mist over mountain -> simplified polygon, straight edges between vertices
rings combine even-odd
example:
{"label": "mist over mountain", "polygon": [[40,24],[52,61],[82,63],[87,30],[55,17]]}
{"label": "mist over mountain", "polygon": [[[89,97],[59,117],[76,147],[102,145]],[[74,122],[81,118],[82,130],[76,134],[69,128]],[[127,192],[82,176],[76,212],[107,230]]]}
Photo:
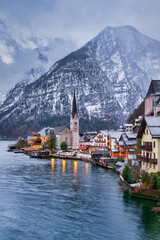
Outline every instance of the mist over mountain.
{"label": "mist over mountain", "polygon": [[122,27],[108,27],[101,32],[84,46],[71,54],[53,64],[49,71],[44,74],[38,79],[28,84],[24,83],[17,84],[9,93],[4,103],[0,108],[0,134],[10,136],[26,135],[32,130],[37,130],[42,127],[48,125],[58,125],[68,123],[71,110],[73,92],[75,87],[77,102],[78,112],[80,119],[80,130],[107,128],[116,128],[123,123],[133,111],[142,101],[148,88],[151,78],[160,79],[160,70],[159,66],[160,58],[160,42],[150,38],[144,35],[131,26],[124,26]]}
{"label": "mist over mountain", "polygon": [[30,83],[36,80],[43,74],[58,60],[62,58],[77,48],[75,42],[70,39],[54,38],[56,39],[47,39],[45,43],[39,43],[40,39],[31,38],[26,40],[26,39],[19,41],[14,37],[10,35],[7,31],[7,27],[0,19],[0,70],[1,68],[0,75],[0,83],[1,81],[0,91],[7,92],[17,84],[17,83],[22,82]]}

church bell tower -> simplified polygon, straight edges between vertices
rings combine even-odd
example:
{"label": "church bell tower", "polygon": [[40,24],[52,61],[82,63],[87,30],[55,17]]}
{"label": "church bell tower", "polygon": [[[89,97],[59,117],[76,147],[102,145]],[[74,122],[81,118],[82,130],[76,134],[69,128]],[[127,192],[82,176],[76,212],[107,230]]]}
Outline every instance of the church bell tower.
{"label": "church bell tower", "polygon": [[78,116],[76,103],[75,90],[74,91],[73,102],[72,107],[72,111],[70,119],[70,129],[72,133],[72,149],[74,150],[78,150],[79,148],[79,120]]}

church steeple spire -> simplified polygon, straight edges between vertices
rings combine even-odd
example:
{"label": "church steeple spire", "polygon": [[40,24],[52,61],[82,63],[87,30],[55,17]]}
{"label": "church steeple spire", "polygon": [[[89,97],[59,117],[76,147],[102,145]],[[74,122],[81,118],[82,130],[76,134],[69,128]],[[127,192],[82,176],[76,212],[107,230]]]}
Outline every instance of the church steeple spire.
{"label": "church steeple spire", "polygon": [[73,103],[72,107],[72,111],[70,119],[70,129],[72,133],[72,149],[77,150],[79,149],[79,120],[78,116],[76,102],[75,91],[74,89]]}
{"label": "church steeple spire", "polygon": [[76,113],[78,117],[77,110],[76,101],[75,92],[75,88],[74,90],[74,94],[72,108],[72,117],[73,119]]}

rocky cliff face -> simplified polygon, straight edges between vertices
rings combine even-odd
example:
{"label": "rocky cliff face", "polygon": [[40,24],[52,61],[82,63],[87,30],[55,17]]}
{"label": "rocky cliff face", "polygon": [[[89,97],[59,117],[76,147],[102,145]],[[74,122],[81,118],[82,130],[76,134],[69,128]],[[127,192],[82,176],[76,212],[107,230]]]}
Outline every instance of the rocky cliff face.
{"label": "rocky cliff face", "polygon": [[75,87],[81,130],[85,129],[116,128],[125,121],[134,108],[138,106],[145,96],[151,77],[158,79],[160,75],[160,70],[158,64],[160,60],[160,42],[145,36],[132,27],[128,26],[113,28],[109,27],[103,30],[102,32],[80,49],[70,54],[53,65],[50,70],[33,83],[27,84],[23,83],[16,85],[14,89],[10,91],[8,97],[4,103],[0,108],[0,135],[16,136],[26,134],[31,130],[36,130],[45,125],[57,125],[69,122],[73,92]]}

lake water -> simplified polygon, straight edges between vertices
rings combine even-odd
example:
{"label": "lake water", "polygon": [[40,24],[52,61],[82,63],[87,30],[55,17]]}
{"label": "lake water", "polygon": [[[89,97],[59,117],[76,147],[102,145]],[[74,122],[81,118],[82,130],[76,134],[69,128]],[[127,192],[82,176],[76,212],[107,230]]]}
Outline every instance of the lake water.
{"label": "lake water", "polygon": [[132,198],[121,190],[119,176],[112,171],[80,161],[53,159],[51,160],[30,158],[23,154],[17,154],[5,151],[10,143],[1,141],[0,144],[0,240],[38,239],[54,240],[59,239],[78,239],[87,240],[91,239],[102,240],[110,239],[121,240],[144,239],[142,240],[160,239],[160,220],[156,215],[151,212],[152,207],[157,205],[157,203],[142,199]]}

